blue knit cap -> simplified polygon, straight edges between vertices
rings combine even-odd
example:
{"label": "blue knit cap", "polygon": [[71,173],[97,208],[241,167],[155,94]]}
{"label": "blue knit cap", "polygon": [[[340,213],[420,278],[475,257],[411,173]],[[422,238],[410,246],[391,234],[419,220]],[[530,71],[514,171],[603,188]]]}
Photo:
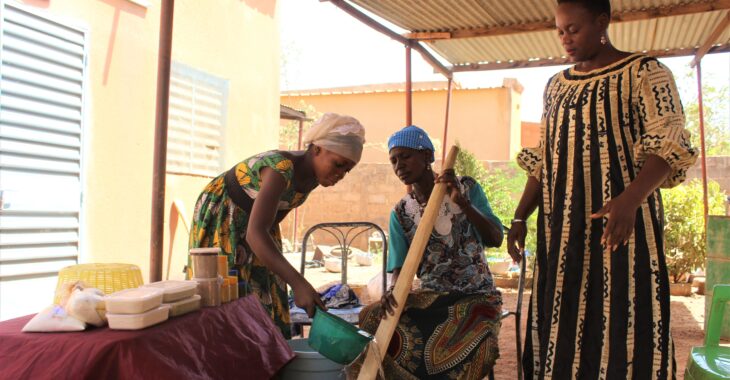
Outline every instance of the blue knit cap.
{"label": "blue knit cap", "polygon": [[434,147],[426,132],[417,126],[412,125],[404,128],[394,133],[388,140],[388,147],[389,151],[397,147],[404,147],[419,150],[426,150],[430,151],[430,162],[434,162]]}

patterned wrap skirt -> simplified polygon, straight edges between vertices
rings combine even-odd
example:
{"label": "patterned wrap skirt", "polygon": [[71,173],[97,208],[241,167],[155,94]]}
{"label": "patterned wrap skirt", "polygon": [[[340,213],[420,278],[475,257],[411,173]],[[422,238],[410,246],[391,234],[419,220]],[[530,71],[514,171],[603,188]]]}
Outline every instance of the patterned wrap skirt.
{"label": "patterned wrap skirt", "polygon": [[[383,362],[383,368],[386,379],[482,379],[489,373],[499,355],[498,344],[498,335],[501,324],[501,295],[496,291],[489,294],[467,294],[452,292],[448,293],[423,290],[410,293],[404,310],[391,340]],[[361,328],[373,334],[375,333],[381,320],[381,303],[374,303],[365,308],[360,315]]]}

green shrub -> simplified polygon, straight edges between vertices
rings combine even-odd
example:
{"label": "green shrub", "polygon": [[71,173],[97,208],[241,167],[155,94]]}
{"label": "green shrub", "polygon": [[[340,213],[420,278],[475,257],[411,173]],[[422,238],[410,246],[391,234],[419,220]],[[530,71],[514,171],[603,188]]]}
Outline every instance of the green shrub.
{"label": "green shrub", "polygon": [[[684,274],[699,268],[704,268],[706,255],[705,248],[705,228],[702,181],[696,179],[671,189],[661,189],[663,201],[665,221],[664,230],[665,252],[669,274],[677,280]],[[709,214],[724,214],[725,195],[716,181],[708,181],[708,198]]]}
{"label": "green shrub", "polygon": [[[527,179],[526,175],[522,174],[522,170],[518,168],[516,164],[511,163],[509,172],[499,169],[486,170],[483,163],[476,158],[471,152],[459,146],[460,150],[454,168],[457,175],[472,177],[481,185],[486,195],[492,210],[505,226],[509,227],[509,222],[513,217]],[[536,249],[537,211],[528,220],[528,232],[526,240],[526,249],[533,255]],[[507,238],[505,232],[505,238],[501,247],[487,249],[487,253],[502,253],[504,258],[508,255],[506,251]]]}

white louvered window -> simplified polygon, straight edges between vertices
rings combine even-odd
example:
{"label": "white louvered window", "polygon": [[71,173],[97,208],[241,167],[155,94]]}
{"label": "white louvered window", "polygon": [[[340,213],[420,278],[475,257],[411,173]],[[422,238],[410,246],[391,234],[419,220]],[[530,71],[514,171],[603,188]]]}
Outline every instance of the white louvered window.
{"label": "white louvered window", "polygon": [[0,0],[0,255],[0,320],[36,312],[52,302],[59,269],[77,262],[80,237],[82,128],[83,124],[86,31],[47,17],[46,13]]}
{"label": "white louvered window", "polygon": [[177,62],[173,62],[171,76],[168,124],[167,159],[167,173],[207,176],[216,176],[223,170],[222,161],[223,132],[225,128],[227,101],[228,81],[211,75]]}

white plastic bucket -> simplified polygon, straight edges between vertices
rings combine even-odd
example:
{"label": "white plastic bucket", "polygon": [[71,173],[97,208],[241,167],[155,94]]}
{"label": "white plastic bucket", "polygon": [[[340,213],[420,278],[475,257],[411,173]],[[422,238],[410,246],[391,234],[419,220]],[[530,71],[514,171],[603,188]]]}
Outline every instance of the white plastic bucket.
{"label": "white plastic bucket", "polygon": [[281,380],[334,380],[345,379],[343,371],[343,365],[334,362],[326,358],[309,346],[307,339],[293,339],[288,341],[289,345],[294,352],[296,357],[285,366],[281,373]]}

